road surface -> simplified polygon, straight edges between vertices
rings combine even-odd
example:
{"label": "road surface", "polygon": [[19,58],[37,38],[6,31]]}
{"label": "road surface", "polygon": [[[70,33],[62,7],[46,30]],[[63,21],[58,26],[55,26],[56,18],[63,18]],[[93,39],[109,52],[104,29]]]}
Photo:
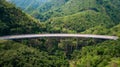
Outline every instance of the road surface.
{"label": "road surface", "polygon": [[49,38],[56,37],[60,37],[64,38],[65,37],[69,37],[82,38],[92,38],[105,39],[109,39],[116,40],[119,38],[116,36],[112,36],[102,35],[98,35],[84,34],[25,34],[23,35],[14,35],[6,36],[2,36],[1,35],[0,40],[4,40],[15,39],[19,39],[32,38]]}

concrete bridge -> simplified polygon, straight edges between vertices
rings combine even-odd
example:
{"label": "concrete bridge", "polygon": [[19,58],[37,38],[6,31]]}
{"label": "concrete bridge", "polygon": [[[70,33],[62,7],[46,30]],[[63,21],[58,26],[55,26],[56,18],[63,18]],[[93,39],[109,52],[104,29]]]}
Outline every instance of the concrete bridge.
{"label": "concrete bridge", "polygon": [[29,38],[27,39],[34,38],[55,38],[53,37],[58,38],[56,37],[61,38],[69,37],[78,38],[91,38],[104,39],[116,40],[119,38],[117,36],[113,36],[103,35],[99,35],[85,34],[24,34],[22,35],[16,35],[2,36],[1,35],[0,40],[6,40],[19,39],[24,39]]}

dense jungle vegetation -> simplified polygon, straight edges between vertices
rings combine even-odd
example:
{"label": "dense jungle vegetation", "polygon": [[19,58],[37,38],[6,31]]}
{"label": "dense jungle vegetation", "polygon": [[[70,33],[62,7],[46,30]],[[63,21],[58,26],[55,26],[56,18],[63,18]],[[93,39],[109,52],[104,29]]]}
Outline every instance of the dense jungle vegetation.
{"label": "dense jungle vegetation", "polygon": [[[25,34],[56,33],[72,33],[93,34],[108,35],[112,35],[120,37],[120,7],[120,0],[0,0],[0,36],[14,35],[19,34]],[[120,67],[120,38],[117,40],[105,40],[101,39],[85,38],[40,38],[34,39],[36,38],[32,39],[28,39],[10,40],[0,40],[0,67]]]}

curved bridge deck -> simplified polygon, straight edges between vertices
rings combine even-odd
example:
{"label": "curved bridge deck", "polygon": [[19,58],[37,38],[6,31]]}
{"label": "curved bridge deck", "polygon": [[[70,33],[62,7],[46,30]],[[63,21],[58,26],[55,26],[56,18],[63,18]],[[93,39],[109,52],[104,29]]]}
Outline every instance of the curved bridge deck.
{"label": "curved bridge deck", "polygon": [[64,38],[65,37],[69,37],[82,38],[92,38],[105,39],[117,40],[119,38],[116,36],[111,36],[103,35],[99,35],[85,34],[26,34],[22,35],[15,35],[5,36],[1,36],[0,39],[1,40],[16,39],[20,39],[31,38],[46,38],[59,37]]}

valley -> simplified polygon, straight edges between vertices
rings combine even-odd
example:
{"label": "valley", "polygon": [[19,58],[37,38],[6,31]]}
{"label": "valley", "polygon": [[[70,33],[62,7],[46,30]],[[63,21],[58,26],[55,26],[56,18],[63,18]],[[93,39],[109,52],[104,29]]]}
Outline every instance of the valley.
{"label": "valley", "polygon": [[0,67],[120,67],[120,14],[120,0],[0,0],[0,37],[5,36],[14,35],[18,36],[16,35],[31,34],[82,34],[103,35],[116,36],[119,38],[115,40],[96,39],[92,38],[75,38],[77,37],[69,38],[70,37],[62,38],[58,37],[58,38],[54,37],[50,38],[32,38],[30,39],[26,38],[24,39],[0,40]]}

